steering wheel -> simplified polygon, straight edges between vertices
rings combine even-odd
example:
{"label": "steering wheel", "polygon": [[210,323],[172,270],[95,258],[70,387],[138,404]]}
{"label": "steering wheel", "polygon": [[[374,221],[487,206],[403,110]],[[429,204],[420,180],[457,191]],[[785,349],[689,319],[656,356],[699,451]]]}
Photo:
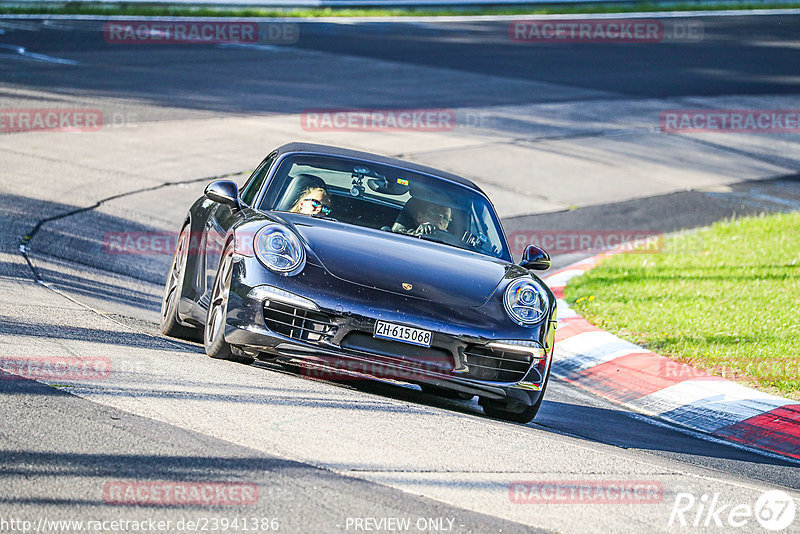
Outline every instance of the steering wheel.
{"label": "steering wheel", "polygon": [[432,234],[425,234],[418,236],[424,239],[426,238],[435,241],[437,241],[456,246],[460,248],[463,247],[464,244],[459,238],[447,231],[434,227]]}
{"label": "steering wheel", "polygon": [[476,251],[490,251],[494,249],[490,244],[490,240],[486,234],[479,232],[474,234],[468,231],[466,231],[462,240],[462,242]]}

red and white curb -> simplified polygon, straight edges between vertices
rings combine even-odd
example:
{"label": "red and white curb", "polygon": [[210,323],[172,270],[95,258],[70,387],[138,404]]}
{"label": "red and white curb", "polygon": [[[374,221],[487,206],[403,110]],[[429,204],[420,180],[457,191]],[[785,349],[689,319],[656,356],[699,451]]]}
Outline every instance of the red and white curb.
{"label": "red and white curb", "polygon": [[706,373],[670,359],[626,341],[591,324],[569,307],[564,299],[564,288],[569,280],[596,266],[600,260],[614,253],[604,253],[573,264],[544,278],[558,300],[558,325],[552,374],[564,380],[637,411],[690,429],[800,460],[800,403],[758,391]]}

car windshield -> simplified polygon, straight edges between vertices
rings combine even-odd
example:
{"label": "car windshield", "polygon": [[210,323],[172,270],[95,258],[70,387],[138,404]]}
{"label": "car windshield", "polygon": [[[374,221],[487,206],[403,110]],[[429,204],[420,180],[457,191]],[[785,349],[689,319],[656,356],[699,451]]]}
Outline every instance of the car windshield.
{"label": "car windshield", "polygon": [[484,196],[472,189],[447,180],[395,167],[346,158],[314,155],[292,155],[283,160],[269,184],[258,209],[290,212],[316,217],[326,217],[343,223],[406,235],[410,238],[429,240],[510,261],[511,257],[494,209]]}

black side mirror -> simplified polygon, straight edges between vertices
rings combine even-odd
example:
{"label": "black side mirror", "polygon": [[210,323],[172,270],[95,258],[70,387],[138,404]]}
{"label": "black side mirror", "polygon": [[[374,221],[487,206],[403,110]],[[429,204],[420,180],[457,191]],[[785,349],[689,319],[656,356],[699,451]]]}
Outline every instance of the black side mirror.
{"label": "black side mirror", "polygon": [[213,201],[227,205],[233,209],[240,209],[240,206],[238,198],[238,187],[233,181],[225,180],[220,180],[211,183],[206,187],[204,193],[206,197]]}
{"label": "black side mirror", "polygon": [[531,270],[546,270],[550,268],[551,264],[551,260],[549,254],[540,247],[533,245],[529,245],[525,250],[520,265],[522,267]]}

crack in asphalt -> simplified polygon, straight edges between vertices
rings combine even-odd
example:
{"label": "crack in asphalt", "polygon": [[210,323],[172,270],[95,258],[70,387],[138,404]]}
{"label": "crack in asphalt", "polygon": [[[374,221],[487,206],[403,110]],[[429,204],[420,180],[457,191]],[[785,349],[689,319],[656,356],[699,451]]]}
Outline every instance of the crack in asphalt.
{"label": "crack in asphalt", "polygon": [[248,171],[241,171],[234,173],[228,173],[222,175],[169,182],[164,182],[160,184],[113,195],[99,200],[90,206],[79,208],[63,213],[38,220],[31,231],[27,234],[19,239],[19,249],[30,268],[35,281],[41,283],[45,283],[33,264],[29,256],[29,247],[33,239],[43,226],[50,222],[94,210],[108,202],[122,198],[142,193],[149,192],[172,186],[188,184],[206,181],[213,181],[237,176]]}
{"label": "crack in asphalt", "polygon": [[31,231],[19,239],[19,250],[30,270],[33,279],[36,283],[76,304],[121,326],[132,331],[158,339],[168,344],[185,348],[189,346],[195,349],[195,346],[175,340],[154,336],[150,333],[132,326],[126,323],[115,319],[109,314],[100,311],[60,290],[49,283],[39,274],[32,260],[29,248],[34,238],[45,224],[94,210],[108,202],[142,193],[149,192],[172,186],[224,179],[240,175],[246,171],[240,171],[216,176],[166,182],[153,186],[145,187],[110,196],[99,200],[91,205],[41,219],[36,222]]}

